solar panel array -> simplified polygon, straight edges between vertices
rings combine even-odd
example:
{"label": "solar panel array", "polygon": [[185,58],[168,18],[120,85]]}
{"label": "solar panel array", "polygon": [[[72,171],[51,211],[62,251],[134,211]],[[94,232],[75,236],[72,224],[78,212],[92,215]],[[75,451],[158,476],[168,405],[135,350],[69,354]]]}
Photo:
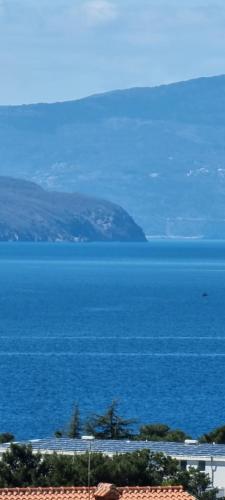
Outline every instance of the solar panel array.
{"label": "solar panel array", "polygon": [[[31,444],[34,451],[47,451],[68,453],[75,452],[80,453],[85,452],[91,449],[92,452],[110,453],[109,454],[132,452],[139,450],[148,449],[154,452],[162,452],[168,455],[180,457],[184,456],[205,457],[225,457],[225,445],[213,444],[189,444],[173,442],[134,441],[122,440],[92,440],[61,438],[46,438],[48,439],[43,439],[19,442],[22,444]],[[10,444],[1,445],[1,448],[6,449]]]}

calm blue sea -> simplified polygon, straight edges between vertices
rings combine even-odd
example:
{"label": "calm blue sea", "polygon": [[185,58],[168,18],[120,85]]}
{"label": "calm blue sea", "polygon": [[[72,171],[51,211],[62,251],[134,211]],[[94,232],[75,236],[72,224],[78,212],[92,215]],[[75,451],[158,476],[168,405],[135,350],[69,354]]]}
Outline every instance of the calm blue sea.
{"label": "calm blue sea", "polygon": [[137,418],[140,424],[146,422],[162,422],[181,428],[195,436],[225,422],[225,243],[213,242],[164,242],[143,244],[24,244],[20,243],[0,244],[0,432],[7,431],[13,432],[17,438],[33,438],[49,436],[68,421],[74,402],[79,402],[83,417],[92,412],[101,412],[113,398],[119,398],[122,415]]}

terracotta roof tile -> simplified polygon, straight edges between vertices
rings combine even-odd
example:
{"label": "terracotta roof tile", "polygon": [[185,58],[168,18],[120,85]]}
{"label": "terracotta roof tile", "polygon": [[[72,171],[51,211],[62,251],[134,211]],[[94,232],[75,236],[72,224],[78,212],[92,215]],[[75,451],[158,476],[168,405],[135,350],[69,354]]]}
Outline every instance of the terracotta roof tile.
{"label": "terracotta roof tile", "polygon": [[[84,487],[49,487],[45,488],[8,488],[0,489],[0,500],[11,500],[15,499],[22,500],[89,500],[88,488]],[[193,500],[193,497],[182,489],[182,487],[177,486],[175,487],[120,487],[118,490],[120,496],[120,500]],[[90,500],[95,500],[95,496],[96,488],[90,488]]]}

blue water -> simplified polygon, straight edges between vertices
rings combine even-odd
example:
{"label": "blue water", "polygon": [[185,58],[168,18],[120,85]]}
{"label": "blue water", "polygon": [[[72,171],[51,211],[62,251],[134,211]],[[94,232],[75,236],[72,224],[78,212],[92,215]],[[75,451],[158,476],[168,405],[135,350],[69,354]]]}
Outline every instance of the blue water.
{"label": "blue water", "polygon": [[101,412],[113,398],[119,398],[122,415],[137,418],[139,423],[150,422],[164,422],[183,429],[194,437],[225,422],[225,242],[152,242],[148,244],[14,244],[0,244],[0,432],[12,431],[18,439],[49,436],[68,421],[74,401],[79,402],[83,417],[92,412]]}

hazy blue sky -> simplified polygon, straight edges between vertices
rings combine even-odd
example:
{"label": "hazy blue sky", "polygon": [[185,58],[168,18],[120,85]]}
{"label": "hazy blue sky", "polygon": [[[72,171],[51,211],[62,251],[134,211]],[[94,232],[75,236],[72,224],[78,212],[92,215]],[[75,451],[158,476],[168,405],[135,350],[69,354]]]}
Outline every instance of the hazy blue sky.
{"label": "hazy blue sky", "polygon": [[7,104],[72,99],[98,92],[135,86],[148,86],[201,76],[225,73],[225,0],[0,0],[0,104]]}

